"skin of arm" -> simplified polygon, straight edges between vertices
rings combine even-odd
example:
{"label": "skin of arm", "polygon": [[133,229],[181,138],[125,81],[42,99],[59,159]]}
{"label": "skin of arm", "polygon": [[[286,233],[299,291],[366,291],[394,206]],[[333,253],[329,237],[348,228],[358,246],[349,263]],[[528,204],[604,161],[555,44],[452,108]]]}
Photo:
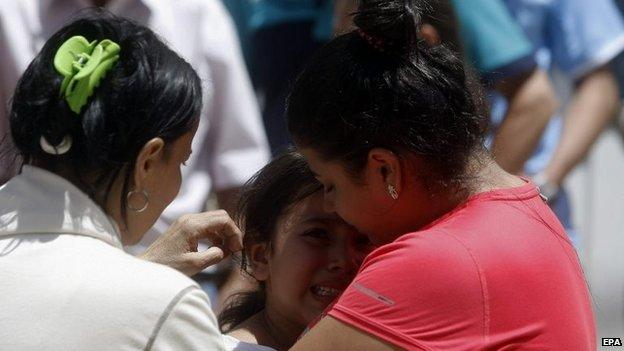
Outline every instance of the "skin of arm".
{"label": "skin of arm", "polygon": [[494,157],[501,167],[511,174],[522,174],[524,165],[537,146],[544,130],[550,119],[558,107],[558,102],[548,75],[542,69],[535,69],[534,71],[512,77],[496,84],[495,89],[509,100],[509,106],[505,118],[496,131],[492,150]]}
{"label": "skin of arm", "polygon": [[350,326],[329,316],[324,318],[298,341],[290,350],[295,351],[330,350],[334,351],[351,350],[382,351],[395,350],[400,350],[400,348],[391,345],[371,335]]}
{"label": "skin of arm", "polygon": [[337,35],[353,30],[355,27],[352,20],[352,14],[357,11],[358,7],[358,0],[334,0],[334,34]]}
{"label": "skin of arm", "polygon": [[600,134],[616,114],[620,106],[618,95],[618,87],[614,75],[608,66],[603,66],[582,77],[577,83],[573,98],[565,115],[563,130],[560,141],[550,162],[543,172],[545,177],[554,184],[561,185],[573,168],[583,160]]}

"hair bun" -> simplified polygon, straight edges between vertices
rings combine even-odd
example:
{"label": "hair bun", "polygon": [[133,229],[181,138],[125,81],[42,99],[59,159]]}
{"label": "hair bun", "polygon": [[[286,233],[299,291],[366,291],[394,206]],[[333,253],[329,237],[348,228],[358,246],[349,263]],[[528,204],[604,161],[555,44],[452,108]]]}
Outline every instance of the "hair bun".
{"label": "hair bun", "polygon": [[426,6],[425,1],[411,0],[361,0],[358,10],[354,17],[354,23],[359,29],[368,35],[381,41],[384,47],[390,48],[396,51],[407,53],[416,50],[418,39],[418,31],[420,26],[422,15],[422,7]]}

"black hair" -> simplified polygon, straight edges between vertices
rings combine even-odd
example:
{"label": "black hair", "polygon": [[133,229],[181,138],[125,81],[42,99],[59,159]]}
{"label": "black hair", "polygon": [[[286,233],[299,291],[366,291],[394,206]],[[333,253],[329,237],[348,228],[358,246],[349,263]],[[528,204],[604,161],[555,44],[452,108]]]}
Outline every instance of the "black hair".
{"label": "black hair", "polygon": [[[420,39],[418,33],[428,1],[406,0],[362,0],[353,22],[360,30],[344,34],[334,39],[319,50],[298,78],[288,99],[287,116],[289,129],[298,146],[314,148],[325,159],[342,161],[346,169],[357,177],[365,165],[368,153],[374,147],[386,148],[400,155],[410,153],[424,157],[436,177],[429,177],[444,186],[460,183],[465,180],[467,163],[476,153],[484,149],[483,142],[487,124],[478,91],[473,88],[465,72],[462,61],[444,45],[430,47]],[[382,45],[371,45],[371,37]]]}
{"label": "black hair", "polygon": [[[66,177],[103,207],[113,183],[120,173],[124,176],[123,193],[129,191],[133,166],[140,151],[147,141],[156,137],[162,138],[167,146],[197,125],[202,103],[201,81],[191,66],[163,43],[150,29],[102,10],[89,10],[81,13],[79,18],[59,30],[47,41],[40,52],[30,64],[18,83],[12,101],[10,115],[10,126],[12,138],[24,163],[38,166]],[[63,77],[54,69],[53,58],[63,42],[76,35],[84,36],[88,41],[110,39],[120,45],[119,59],[107,73],[78,115],[72,112],[64,99],[59,96]],[[39,141],[42,135],[52,145],[58,145],[67,134],[73,141],[70,151],[61,155],[48,154],[42,150]],[[126,202],[122,196],[121,207],[124,218],[126,214]]]}
{"label": "black hair", "polygon": [[[266,243],[269,250],[276,233],[278,221],[298,203],[313,194],[321,190],[322,185],[317,181],[302,155],[296,152],[290,151],[276,157],[251,178],[243,188],[237,207],[237,221],[244,234],[241,267],[242,271],[249,273],[250,263],[250,250],[253,244]],[[235,295],[229,299],[228,303],[219,316],[220,330],[225,333],[230,331],[245,320],[265,308],[264,283],[260,282],[259,290],[241,293]]]}
{"label": "black hair", "polygon": [[427,6],[423,7],[422,22],[424,24],[429,24],[435,28],[440,37],[440,42],[445,45],[461,58],[464,56],[464,47],[461,41],[459,34],[460,25],[454,8],[450,0],[427,0]]}

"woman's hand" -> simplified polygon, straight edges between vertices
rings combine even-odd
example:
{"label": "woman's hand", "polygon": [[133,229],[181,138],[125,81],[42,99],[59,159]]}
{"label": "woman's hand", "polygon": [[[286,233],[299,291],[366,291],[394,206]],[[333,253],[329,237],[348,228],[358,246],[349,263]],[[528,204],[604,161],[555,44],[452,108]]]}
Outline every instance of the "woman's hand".
{"label": "woman's hand", "polygon": [[[191,276],[220,261],[229,254],[242,250],[242,233],[228,214],[222,210],[186,215],[180,218],[163,234],[139,257],[146,260],[166,265],[178,270],[186,275]],[[198,244],[201,239],[206,239],[212,242],[213,246],[202,252],[198,252]]]}

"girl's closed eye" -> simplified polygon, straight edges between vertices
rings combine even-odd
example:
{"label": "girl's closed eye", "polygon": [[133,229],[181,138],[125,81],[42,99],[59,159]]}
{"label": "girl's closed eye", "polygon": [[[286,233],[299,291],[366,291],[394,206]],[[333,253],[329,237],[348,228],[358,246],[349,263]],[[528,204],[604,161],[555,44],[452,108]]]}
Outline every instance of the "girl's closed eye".
{"label": "girl's closed eye", "polygon": [[309,230],[308,230],[303,233],[303,236],[310,242],[318,244],[328,244],[330,240],[329,234],[328,231],[322,228],[314,228]]}

